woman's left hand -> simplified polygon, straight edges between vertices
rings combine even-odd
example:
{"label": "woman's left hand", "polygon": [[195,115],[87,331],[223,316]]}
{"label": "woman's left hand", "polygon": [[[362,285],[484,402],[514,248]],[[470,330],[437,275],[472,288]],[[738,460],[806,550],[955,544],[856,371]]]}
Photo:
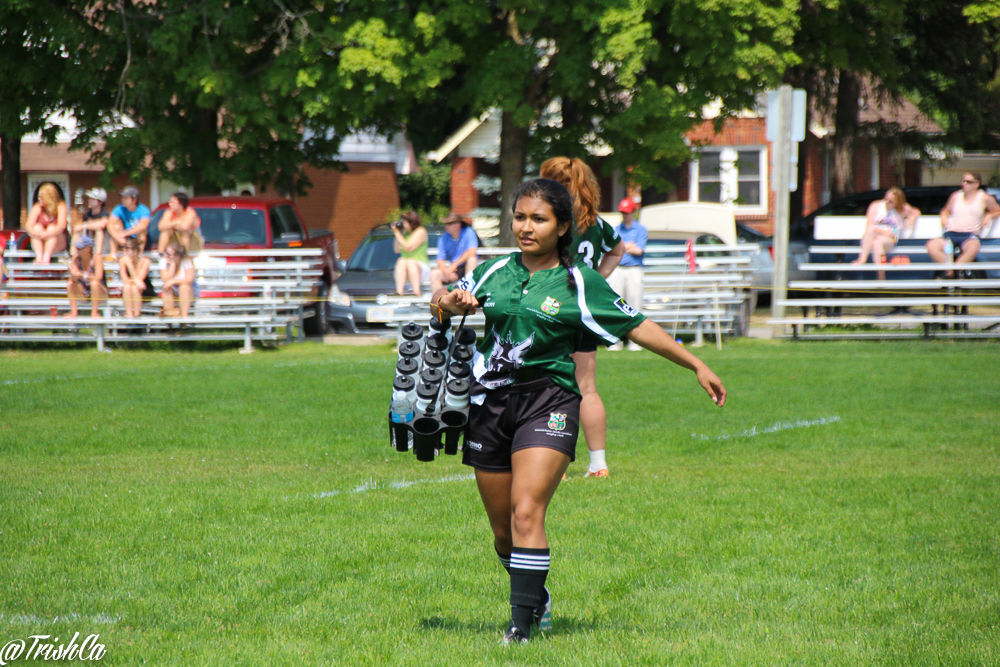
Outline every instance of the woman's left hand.
{"label": "woman's left hand", "polygon": [[696,376],[699,383],[706,391],[712,400],[721,408],[724,404],[726,399],[727,393],[725,388],[721,381],[708,367],[703,365],[697,372]]}

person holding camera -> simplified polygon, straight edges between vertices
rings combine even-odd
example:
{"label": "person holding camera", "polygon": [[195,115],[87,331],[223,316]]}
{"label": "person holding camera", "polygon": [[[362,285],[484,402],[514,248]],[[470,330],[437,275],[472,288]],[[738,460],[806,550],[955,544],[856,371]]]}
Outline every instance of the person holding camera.
{"label": "person holding camera", "polygon": [[421,287],[422,281],[428,281],[430,276],[428,249],[428,233],[422,226],[420,215],[413,211],[408,211],[402,215],[400,219],[393,223],[390,228],[395,238],[393,250],[401,255],[395,265],[394,276],[397,295],[403,296],[406,282],[409,281],[414,296],[422,297]]}

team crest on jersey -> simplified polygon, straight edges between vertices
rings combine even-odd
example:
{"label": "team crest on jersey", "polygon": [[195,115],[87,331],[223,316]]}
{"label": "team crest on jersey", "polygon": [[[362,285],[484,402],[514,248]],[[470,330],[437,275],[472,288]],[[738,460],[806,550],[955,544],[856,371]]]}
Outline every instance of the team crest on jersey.
{"label": "team crest on jersey", "polygon": [[474,285],[472,274],[471,273],[464,277],[457,283],[456,288],[465,291],[471,291]]}
{"label": "team crest on jersey", "polygon": [[550,413],[550,417],[548,423],[548,428],[557,431],[563,431],[566,427],[566,414],[556,413]]}
{"label": "team crest on jersey", "polygon": [[545,302],[541,306],[541,310],[545,313],[554,316],[558,314],[561,304],[562,303],[550,297],[546,297]]}
{"label": "team crest on jersey", "polygon": [[493,331],[494,346],[486,362],[486,371],[478,381],[488,389],[492,389],[514,383],[514,372],[524,364],[523,357],[532,346],[534,337],[533,333],[524,341],[514,341],[509,334],[502,339]]}
{"label": "team crest on jersey", "polygon": [[636,309],[627,304],[623,298],[619,298],[618,300],[614,302],[614,305],[625,314],[630,317],[634,316],[639,313]]}

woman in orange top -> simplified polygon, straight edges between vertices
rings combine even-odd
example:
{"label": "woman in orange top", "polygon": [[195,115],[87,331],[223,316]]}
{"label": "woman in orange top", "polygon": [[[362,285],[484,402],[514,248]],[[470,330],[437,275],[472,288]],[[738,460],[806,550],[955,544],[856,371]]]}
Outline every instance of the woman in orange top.
{"label": "woman in orange top", "polygon": [[30,237],[31,247],[35,254],[34,264],[49,264],[53,254],[66,249],[67,211],[66,205],[60,196],[58,188],[53,183],[45,183],[38,188],[38,200],[31,208],[26,223],[25,228]]}

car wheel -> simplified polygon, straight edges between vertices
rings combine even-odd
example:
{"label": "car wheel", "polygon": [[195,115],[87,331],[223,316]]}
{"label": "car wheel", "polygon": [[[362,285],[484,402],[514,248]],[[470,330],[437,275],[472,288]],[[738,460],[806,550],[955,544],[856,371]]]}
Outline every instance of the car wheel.
{"label": "car wheel", "polygon": [[313,315],[306,318],[303,323],[304,327],[304,333],[308,336],[322,336],[330,333],[330,323],[327,316],[327,297],[329,293],[329,284],[323,281],[319,287],[316,294],[317,300],[310,305],[313,311]]}

